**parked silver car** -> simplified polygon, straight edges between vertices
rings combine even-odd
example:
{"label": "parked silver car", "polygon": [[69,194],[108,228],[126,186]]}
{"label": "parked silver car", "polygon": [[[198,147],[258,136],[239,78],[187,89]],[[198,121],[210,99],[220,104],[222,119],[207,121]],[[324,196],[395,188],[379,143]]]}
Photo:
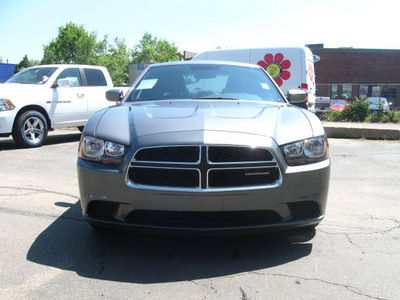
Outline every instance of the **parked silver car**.
{"label": "parked silver car", "polygon": [[[275,230],[317,225],[324,217],[329,186],[330,164],[326,135],[319,119],[312,113],[291,105],[268,74],[259,66],[246,64],[196,61],[155,64],[149,67],[133,85],[121,102],[119,90],[108,91],[107,96],[110,101],[117,101],[117,105],[98,112],[90,118],[83,132],[79,148],[78,171],[81,204],[84,218],[94,226],[202,231]],[[291,91],[288,98],[292,101],[305,101],[304,91]]]}
{"label": "parked silver car", "polygon": [[385,111],[385,112],[389,111],[391,102],[390,104],[389,104],[386,98],[380,97],[370,97],[366,100],[369,101],[369,109],[372,111]]}

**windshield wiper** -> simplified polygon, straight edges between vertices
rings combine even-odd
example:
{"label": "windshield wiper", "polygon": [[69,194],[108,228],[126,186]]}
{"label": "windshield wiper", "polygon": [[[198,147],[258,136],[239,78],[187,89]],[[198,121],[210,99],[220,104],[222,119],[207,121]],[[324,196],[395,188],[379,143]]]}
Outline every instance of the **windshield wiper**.
{"label": "windshield wiper", "polygon": [[240,99],[229,97],[223,97],[217,96],[219,97],[203,97],[193,98],[196,99],[205,99],[220,100],[238,100]]}

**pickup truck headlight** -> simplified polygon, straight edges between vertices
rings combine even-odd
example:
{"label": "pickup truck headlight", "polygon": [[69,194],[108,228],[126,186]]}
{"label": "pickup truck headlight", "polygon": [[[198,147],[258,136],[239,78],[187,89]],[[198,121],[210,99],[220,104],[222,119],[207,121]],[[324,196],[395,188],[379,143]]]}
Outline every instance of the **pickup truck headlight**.
{"label": "pickup truck headlight", "polygon": [[15,107],[12,102],[8,99],[4,99],[0,98],[0,111],[13,110]]}
{"label": "pickup truck headlight", "polygon": [[328,144],[326,137],[318,137],[285,145],[281,149],[285,157],[287,163],[291,166],[303,165],[318,162],[326,159],[329,157]]}
{"label": "pickup truck headlight", "polygon": [[112,164],[116,165],[121,162],[126,150],[126,146],[116,143],[89,136],[84,136],[81,140],[79,148],[79,157],[83,159],[93,161],[100,162],[106,164]]}

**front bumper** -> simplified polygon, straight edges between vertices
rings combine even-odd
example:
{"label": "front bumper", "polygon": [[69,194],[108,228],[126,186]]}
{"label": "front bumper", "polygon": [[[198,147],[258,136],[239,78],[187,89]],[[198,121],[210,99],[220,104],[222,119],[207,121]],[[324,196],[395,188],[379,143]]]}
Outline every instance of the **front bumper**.
{"label": "front bumper", "polygon": [[8,136],[12,131],[14,120],[16,114],[16,110],[14,109],[15,110],[5,111],[0,111],[0,136]]}
{"label": "front bumper", "polygon": [[311,225],[317,225],[324,217],[329,188],[330,166],[330,159],[314,164],[305,166],[291,167],[280,165],[282,180],[280,185],[267,188],[257,188],[213,190],[202,189],[194,191],[140,188],[129,187],[126,182],[126,171],[120,166],[107,166],[96,163],[78,159],[78,175],[81,203],[83,215],[86,220],[95,225],[114,228],[121,228],[137,230],[157,230],[203,232],[253,232],[289,229]]}

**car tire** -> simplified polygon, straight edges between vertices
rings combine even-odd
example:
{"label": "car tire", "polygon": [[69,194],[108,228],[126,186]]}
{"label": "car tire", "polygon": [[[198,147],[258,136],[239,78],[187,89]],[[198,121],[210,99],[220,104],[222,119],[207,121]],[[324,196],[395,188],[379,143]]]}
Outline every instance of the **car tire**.
{"label": "car tire", "polygon": [[26,148],[34,147],[38,147],[42,145],[48,133],[48,125],[46,119],[40,112],[36,111],[26,111],[18,117],[13,130],[12,135],[15,142],[19,145]]}

